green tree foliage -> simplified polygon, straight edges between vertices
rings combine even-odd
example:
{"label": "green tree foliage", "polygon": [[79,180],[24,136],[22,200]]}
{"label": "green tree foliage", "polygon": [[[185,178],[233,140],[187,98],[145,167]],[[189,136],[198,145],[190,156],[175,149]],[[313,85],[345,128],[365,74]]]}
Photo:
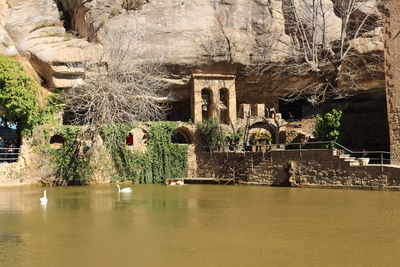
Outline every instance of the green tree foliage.
{"label": "green tree foliage", "polygon": [[259,131],[251,134],[249,140],[250,145],[255,145],[260,142],[265,142],[270,143],[272,139],[272,136],[270,132],[268,131]]}
{"label": "green tree foliage", "polygon": [[323,141],[332,141],[339,142],[341,141],[342,127],[342,111],[338,111],[334,109],[330,112],[326,113],[323,115],[316,115],[316,123],[315,130],[314,134],[318,140]]}
{"label": "green tree foliage", "polygon": [[16,124],[19,130],[31,131],[33,127],[41,121],[41,114],[38,102],[38,85],[25,71],[21,65],[14,59],[6,56],[0,55],[0,113],[4,121]]}
{"label": "green tree foliage", "polygon": [[204,145],[211,146],[221,146],[224,140],[224,134],[220,126],[218,121],[214,119],[210,119],[212,120],[206,120],[198,124],[197,129],[200,136],[200,138]]}
{"label": "green tree foliage", "polygon": [[129,131],[136,126],[132,124],[120,124],[106,125],[102,127],[102,134],[106,145],[111,155],[117,175],[113,180],[121,181],[128,180],[137,183],[161,183],[167,178],[175,178],[185,176],[187,168],[187,149],[186,145],[172,144],[171,137],[177,126],[170,122],[158,122],[149,124],[150,127],[148,145],[148,149],[145,153],[129,150],[125,143],[125,139]]}

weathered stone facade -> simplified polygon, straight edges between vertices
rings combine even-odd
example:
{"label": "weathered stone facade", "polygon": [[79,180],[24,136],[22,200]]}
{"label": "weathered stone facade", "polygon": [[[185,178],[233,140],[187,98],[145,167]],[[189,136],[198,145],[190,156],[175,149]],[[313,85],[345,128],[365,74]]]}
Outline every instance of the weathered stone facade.
{"label": "weathered stone facade", "polygon": [[[226,178],[234,176],[239,178],[239,182],[249,184],[282,185],[322,187],[338,187],[382,189],[400,189],[400,168],[393,166],[368,165],[362,166],[352,166],[351,161],[347,161],[334,154],[332,150],[324,149],[319,150],[297,150],[273,151],[263,156],[259,153],[246,152],[246,154],[242,153],[197,153],[198,177],[207,177]],[[234,170],[238,171],[236,174]]]}
{"label": "weathered stone facade", "polygon": [[386,85],[387,105],[388,119],[389,125],[390,147],[392,153],[392,164],[400,164],[400,87],[400,68],[399,64],[400,56],[400,39],[399,35],[400,23],[400,2],[397,0],[388,0],[385,6],[386,10],[385,48],[386,72]]}
{"label": "weathered stone facade", "polygon": [[229,124],[230,123],[236,123],[236,98],[235,75],[203,74],[193,74],[192,112],[192,118],[195,123],[201,122],[206,119],[216,119],[223,123]]}

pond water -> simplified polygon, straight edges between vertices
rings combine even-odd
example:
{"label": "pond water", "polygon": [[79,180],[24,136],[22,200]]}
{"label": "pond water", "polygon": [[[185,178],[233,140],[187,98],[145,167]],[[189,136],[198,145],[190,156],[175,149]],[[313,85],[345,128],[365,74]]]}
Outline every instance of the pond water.
{"label": "pond water", "polygon": [[161,185],[133,185],[135,191],[129,195],[118,194],[115,185],[47,188],[48,203],[46,207],[40,206],[39,199],[42,195],[43,187],[0,188],[0,266],[175,266],[397,266],[400,262],[400,192],[282,188],[254,186],[190,185],[178,187],[169,187]]}

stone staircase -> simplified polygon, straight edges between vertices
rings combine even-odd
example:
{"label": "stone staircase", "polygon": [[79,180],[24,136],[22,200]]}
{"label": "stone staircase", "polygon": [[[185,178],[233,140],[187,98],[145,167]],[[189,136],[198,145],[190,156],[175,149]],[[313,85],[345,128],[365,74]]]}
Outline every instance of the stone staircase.
{"label": "stone staircase", "polygon": [[[359,160],[355,157],[350,156],[352,155],[346,154],[341,154],[338,156],[341,160],[342,158],[345,162],[349,162],[349,166],[360,166]],[[334,155],[335,157],[335,154]]]}

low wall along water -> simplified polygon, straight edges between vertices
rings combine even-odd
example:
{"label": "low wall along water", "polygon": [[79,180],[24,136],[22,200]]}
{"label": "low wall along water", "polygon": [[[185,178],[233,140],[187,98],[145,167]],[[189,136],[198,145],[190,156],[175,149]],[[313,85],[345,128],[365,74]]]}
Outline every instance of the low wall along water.
{"label": "low wall along water", "polygon": [[352,166],[351,162],[334,154],[333,150],[327,149],[321,149],[319,150],[294,150],[272,151],[263,155],[260,153],[246,152],[240,153],[225,153],[221,152],[217,153],[197,153],[197,177],[207,177],[226,178],[234,176],[237,177],[239,183],[284,186],[339,187],[381,189],[400,189],[400,167],[391,165],[374,165]]}

